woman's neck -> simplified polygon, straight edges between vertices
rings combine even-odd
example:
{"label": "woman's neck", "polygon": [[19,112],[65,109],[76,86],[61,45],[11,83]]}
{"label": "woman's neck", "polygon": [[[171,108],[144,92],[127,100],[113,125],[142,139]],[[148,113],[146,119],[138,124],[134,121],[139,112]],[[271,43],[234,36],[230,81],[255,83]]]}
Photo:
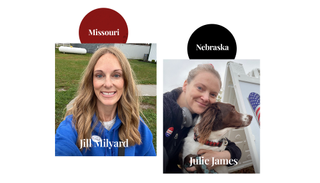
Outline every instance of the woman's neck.
{"label": "woman's neck", "polygon": [[185,99],[185,94],[183,91],[178,98],[177,100],[177,104],[182,108],[183,107],[187,107]]}
{"label": "woman's neck", "polygon": [[181,107],[179,108],[185,107],[192,113],[190,114],[194,114],[194,113],[191,109],[187,103],[185,94],[183,91],[178,98],[177,100],[177,104]]}
{"label": "woman's neck", "polygon": [[99,119],[104,122],[107,121],[111,121],[116,115],[116,111],[117,105],[111,106],[107,106],[97,105],[97,107],[99,115]]}

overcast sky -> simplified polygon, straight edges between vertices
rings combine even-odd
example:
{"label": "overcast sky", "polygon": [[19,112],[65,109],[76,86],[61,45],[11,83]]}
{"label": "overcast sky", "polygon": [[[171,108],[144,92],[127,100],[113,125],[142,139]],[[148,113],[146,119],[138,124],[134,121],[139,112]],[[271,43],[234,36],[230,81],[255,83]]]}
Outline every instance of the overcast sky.
{"label": "overcast sky", "polygon": [[[219,73],[221,77],[222,82],[224,82],[225,73],[226,67],[227,62],[232,61],[237,63],[241,63],[243,66],[246,74],[254,69],[259,68],[260,70],[260,61],[256,59],[252,59],[244,60],[245,59],[237,60],[198,60],[176,59],[172,60],[166,59],[163,63],[163,87],[164,93],[178,87],[182,87],[183,83],[187,78],[189,71],[194,68],[197,67],[198,64],[211,63]],[[221,84],[224,86],[224,83]]]}

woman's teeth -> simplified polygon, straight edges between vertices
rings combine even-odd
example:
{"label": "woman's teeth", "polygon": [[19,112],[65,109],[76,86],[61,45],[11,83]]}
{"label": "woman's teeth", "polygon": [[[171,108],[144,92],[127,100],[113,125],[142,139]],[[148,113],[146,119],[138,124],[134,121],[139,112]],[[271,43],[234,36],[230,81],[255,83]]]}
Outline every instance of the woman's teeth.
{"label": "woman's teeth", "polygon": [[101,92],[105,95],[111,95],[115,94],[115,92],[109,93]]}

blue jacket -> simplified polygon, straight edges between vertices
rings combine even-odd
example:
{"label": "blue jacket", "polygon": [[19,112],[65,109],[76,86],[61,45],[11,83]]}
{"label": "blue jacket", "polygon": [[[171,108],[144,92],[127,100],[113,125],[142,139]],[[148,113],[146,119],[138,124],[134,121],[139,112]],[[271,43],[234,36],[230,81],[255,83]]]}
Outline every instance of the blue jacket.
{"label": "blue jacket", "polygon": [[[83,140],[83,146],[91,146],[90,150],[87,150],[84,148],[80,151],[76,144],[78,134],[72,122],[72,115],[67,116],[65,120],[61,122],[56,132],[55,139],[55,155],[58,156],[116,156],[118,155],[119,135],[118,137],[119,128],[122,123],[119,118],[117,113],[115,123],[109,131],[100,123],[96,125],[92,133],[93,139]],[[152,141],[153,137],[151,132],[147,126],[140,117],[141,120],[138,129],[140,133],[141,137],[141,144],[139,145],[130,146],[124,141],[125,149],[125,156],[156,156],[155,150]],[[92,126],[96,118],[95,114],[92,119]]]}

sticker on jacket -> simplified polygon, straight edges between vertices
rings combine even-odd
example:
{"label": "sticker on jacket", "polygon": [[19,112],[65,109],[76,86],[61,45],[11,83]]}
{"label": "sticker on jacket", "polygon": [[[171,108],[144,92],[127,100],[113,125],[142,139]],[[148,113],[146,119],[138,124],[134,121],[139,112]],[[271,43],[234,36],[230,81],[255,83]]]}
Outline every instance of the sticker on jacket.
{"label": "sticker on jacket", "polygon": [[174,130],[174,129],[175,128],[171,127],[169,128],[168,128],[165,134],[166,137],[169,137],[171,135]]}
{"label": "sticker on jacket", "polygon": [[96,135],[92,135],[91,139],[93,139],[91,140],[97,143],[101,141],[102,141],[101,137]]}

